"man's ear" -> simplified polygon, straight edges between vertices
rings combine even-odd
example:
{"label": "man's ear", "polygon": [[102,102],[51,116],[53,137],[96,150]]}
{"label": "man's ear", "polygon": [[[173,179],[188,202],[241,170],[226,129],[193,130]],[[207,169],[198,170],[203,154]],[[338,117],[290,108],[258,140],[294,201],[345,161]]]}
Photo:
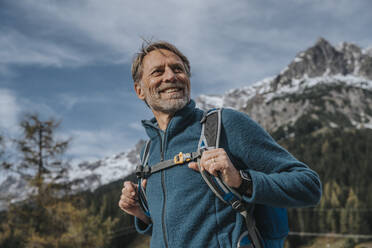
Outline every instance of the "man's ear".
{"label": "man's ear", "polygon": [[144,92],[141,86],[141,83],[139,82],[135,82],[134,84],[134,88],[138,98],[142,100],[145,100],[145,97]]}

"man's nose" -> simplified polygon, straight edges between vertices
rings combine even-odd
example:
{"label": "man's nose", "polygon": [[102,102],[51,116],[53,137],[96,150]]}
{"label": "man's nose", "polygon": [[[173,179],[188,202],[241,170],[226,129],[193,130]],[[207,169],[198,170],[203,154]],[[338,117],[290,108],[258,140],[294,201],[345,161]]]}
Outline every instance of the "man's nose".
{"label": "man's nose", "polygon": [[171,68],[167,67],[166,66],[165,71],[163,75],[164,77],[164,81],[167,81],[172,82],[175,78],[175,74]]}

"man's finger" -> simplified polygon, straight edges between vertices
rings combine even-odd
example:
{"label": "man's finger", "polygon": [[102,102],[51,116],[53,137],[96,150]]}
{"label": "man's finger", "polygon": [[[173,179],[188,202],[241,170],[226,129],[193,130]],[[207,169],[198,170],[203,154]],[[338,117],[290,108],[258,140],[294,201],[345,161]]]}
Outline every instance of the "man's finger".
{"label": "man's finger", "polygon": [[123,187],[122,193],[128,195],[128,196],[131,195],[132,197],[136,195],[137,187],[137,185],[129,181],[126,181],[124,184],[124,189]]}
{"label": "man's finger", "polygon": [[147,184],[147,179],[144,179],[141,184],[143,186],[141,187],[145,189]]}
{"label": "man's finger", "polygon": [[127,197],[123,197],[123,196],[119,199],[122,201],[128,204],[128,205],[135,206],[137,202],[137,201],[138,200]]}
{"label": "man's finger", "polygon": [[133,190],[135,190],[135,188],[132,182],[130,181],[125,181],[124,184],[124,188],[125,188],[130,191]]}
{"label": "man's finger", "polygon": [[188,167],[196,171],[199,171],[199,168],[196,162],[190,162],[188,165]]}
{"label": "man's finger", "polygon": [[215,148],[217,149],[213,149],[204,151],[202,157],[204,157],[206,159],[210,159],[214,157],[216,157],[223,152],[223,149],[221,148]]}
{"label": "man's finger", "polygon": [[218,149],[209,150],[205,151],[202,156],[205,160],[210,160],[216,158],[223,158],[227,157],[227,155],[224,149],[222,148],[216,148]]}
{"label": "man's finger", "polygon": [[126,210],[129,208],[137,207],[138,206],[138,202],[129,202],[125,200],[120,200],[119,203],[119,207],[123,210],[125,211]]}
{"label": "man's finger", "polygon": [[218,172],[221,172],[221,167],[219,165],[215,164],[214,163],[211,167],[210,165],[208,172],[211,174],[215,176],[218,176]]}

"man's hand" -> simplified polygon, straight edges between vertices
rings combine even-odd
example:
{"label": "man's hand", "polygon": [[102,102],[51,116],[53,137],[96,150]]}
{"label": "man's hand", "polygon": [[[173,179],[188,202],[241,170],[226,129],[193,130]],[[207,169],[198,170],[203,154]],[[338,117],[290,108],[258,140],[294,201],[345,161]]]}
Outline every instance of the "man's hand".
{"label": "man's hand", "polygon": [[[207,150],[203,152],[200,162],[201,169],[208,171],[211,175],[218,176],[217,172],[219,172],[224,182],[229,186],[234,188],[238,188],[241,184],[242,180],[238,170],[234,166],[223,148],[216,148],[218,149]],[[196,162],[190,162],[188,166],[192,169],[199,171],[198,166]]]}
{"label": "man's hand", "polygon": [[[139,204],[138,199],[137,191],[138,189],[138,185],[133,183],[129,181],[125,181],[122,190],[121,198],[120,196],[119,206],[122,210],[131,215],[135,216],[140,219],[145,223],[148,224],[152,221],[147,217],[142,209]],[[143,188],[147,187],[146,186],[147,180],[143,180],[142,185]]]}

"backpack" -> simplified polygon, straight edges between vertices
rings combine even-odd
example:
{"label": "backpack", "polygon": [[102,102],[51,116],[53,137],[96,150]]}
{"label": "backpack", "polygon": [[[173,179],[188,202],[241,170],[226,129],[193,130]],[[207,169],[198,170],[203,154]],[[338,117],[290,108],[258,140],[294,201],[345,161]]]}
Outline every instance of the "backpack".
{"label": "backpack", "polygon": [[221,113],[222,109],[212,109],[205,112],[200,122],[202,124],[202,128],[197,151],[190,153],[183,153],[181,152],[172,159],[160,162],[157,164],[150,167],[147,163],[149,153],[149,149],[151,141],[149,139],[145,144],[141,160],[141,164],[136,168],[136,175],[138,179],[138,190],[139,202],[146,215],[151,218],[149,213],[146,195],[145,191],[142,187],[142,180],[148,178],[153,174],[165,169],[192,161],[197,161],[200,173],[202,177],[209,187],[219,199],[225,203],[230,205],[234,210],[238,212],[244,217],[247,229],[240,237],[238,241],[238,247],[241,248],[262,248],[264,247],[261,235],[256,225],[254,215],[253,217],[254,204],[250,204],[244,203],[241,195],[235,190],[224,183],[220,175],[216,177],[210,174],[205,170],[201,171],[199,162],[202,154],[205,150],[219,147],[219,143],[221,130]]}

